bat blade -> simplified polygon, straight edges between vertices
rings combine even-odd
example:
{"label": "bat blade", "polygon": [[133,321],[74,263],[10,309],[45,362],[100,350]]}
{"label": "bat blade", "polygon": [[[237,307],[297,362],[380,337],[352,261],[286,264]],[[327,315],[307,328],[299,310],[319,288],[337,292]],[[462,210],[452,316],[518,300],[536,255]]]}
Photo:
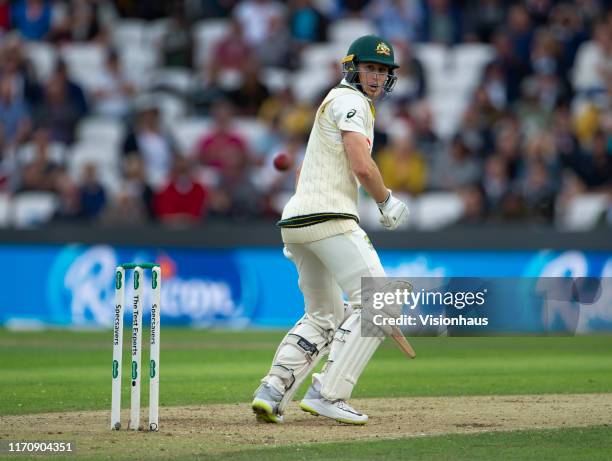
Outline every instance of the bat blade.
{"label": "bat blade", "polygon": [[392,332],[391,337],[399,348],[408,358],[413,359],[416,357],[416,353],[410,344],[404,336],[400,329],[395,326],[392,328]]}

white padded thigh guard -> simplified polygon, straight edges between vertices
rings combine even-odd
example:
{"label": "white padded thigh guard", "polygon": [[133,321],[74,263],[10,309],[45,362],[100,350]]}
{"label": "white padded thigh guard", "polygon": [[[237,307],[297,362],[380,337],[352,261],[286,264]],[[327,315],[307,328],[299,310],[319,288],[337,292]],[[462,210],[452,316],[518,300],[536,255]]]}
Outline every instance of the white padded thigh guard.
{"label": "white padded thigh guard", "polygon": [[385,337],[361,337],[361,309],[356,309],[344,323],[339,327],[334,336],[329,358],[322,376],[316,378],[322,381],[321,393],[323,397],[329,400],[348,400],[358,380],[366,365],[378,347],[383,341]]}

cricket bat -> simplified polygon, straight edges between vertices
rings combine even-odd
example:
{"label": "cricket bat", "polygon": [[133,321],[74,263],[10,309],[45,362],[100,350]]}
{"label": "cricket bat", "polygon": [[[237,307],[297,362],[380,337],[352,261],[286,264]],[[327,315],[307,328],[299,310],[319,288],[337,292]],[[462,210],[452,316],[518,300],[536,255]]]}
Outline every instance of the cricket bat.
{"label": "cricket bat", "polygon": [[408,358],[413,359],[416,357],[416,353],[401,331],[397,326],[392,326],[392,331],[391,336],[394,341],[399,348]]}

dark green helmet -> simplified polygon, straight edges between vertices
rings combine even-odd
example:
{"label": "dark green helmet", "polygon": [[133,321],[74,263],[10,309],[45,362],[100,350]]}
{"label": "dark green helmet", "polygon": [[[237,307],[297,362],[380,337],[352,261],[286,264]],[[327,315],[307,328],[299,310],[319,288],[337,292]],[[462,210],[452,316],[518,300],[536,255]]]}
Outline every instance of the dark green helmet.
{"label": "dark green helmet", "polygon": [[394,51],[392,45],[382,38],[375,35],[366,35],[355,40],[350,46],[348,50],[346,59],[350,57],[357,62],[373,62],[389,66],[391,70],[400,67],[394,60]]}
{"label": "dark green helmet", "polygon": [[394,70],[400,66],[394,61],[394,51],[392,45],[387,41],[382,38],[375,35],[366,35],[355,40],[349,47],[346,57],[342,59],[343,70],[346,80],[350,83],[359,83],[357,65],[360,63],[370,62],[385,65],[389,67],[388,77],[383,86],[385,92],[390,93],[395,85],[397,78],[394,74]]}

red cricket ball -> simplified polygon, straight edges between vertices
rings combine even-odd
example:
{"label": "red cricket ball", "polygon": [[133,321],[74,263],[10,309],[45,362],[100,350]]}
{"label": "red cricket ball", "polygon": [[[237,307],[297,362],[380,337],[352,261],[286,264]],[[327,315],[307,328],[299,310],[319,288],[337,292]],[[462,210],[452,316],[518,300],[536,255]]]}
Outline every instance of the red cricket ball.
{"label": "red cricket ball", "polygon": [[279,153],[274,157],[273,162],[275,168],[280,171],[284,171],[288,169],[291,165],[291,160],[288,154],[284,153]]}

